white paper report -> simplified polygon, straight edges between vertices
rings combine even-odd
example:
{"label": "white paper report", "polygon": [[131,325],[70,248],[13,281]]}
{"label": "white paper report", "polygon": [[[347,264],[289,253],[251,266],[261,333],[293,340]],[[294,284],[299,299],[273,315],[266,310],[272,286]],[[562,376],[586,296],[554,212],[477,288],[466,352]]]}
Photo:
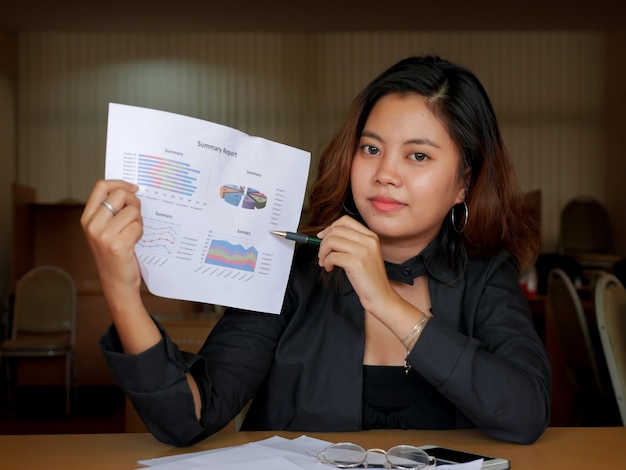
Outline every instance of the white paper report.
{"label": "white paper report", "polygon": [[269,230],[296,231],[302,210],[310,162],[310,153],[204,120],[163,111],[110,103],[108,119],[105,178],[121,179],[138,185],[143,223],[143,235],[135,249],[144,281],[151,292],[159,296],[272,313],[280,313],[294,252],[294,243],[270,234]]}

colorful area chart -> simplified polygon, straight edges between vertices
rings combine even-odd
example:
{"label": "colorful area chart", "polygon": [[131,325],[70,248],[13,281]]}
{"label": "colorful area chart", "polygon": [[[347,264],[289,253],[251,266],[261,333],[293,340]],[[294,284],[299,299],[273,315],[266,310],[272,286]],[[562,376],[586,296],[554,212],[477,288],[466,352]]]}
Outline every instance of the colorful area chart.
{"label": "colorful area chart", "polygon": [[239,244],[233,244],[225,240],[212,240],[210,244],[208,252],[205,259],[205,263],[246,271],[254,272],[256,265],[258,254],[258,250],[252,246],[245,248]]}

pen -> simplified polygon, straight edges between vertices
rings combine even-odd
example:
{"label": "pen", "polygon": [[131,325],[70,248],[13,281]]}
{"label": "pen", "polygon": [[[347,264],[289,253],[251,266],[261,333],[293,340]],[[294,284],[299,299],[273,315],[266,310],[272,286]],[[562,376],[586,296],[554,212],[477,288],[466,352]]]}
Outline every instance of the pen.
{"label": "pen", "polygon": [[273,231],[272,229],[271,233],[278,236],[294,241],[301,243],[304,243],[314,245],[320,245],[321,239],[316,237],[304,234],[292,232],[280,231]]}

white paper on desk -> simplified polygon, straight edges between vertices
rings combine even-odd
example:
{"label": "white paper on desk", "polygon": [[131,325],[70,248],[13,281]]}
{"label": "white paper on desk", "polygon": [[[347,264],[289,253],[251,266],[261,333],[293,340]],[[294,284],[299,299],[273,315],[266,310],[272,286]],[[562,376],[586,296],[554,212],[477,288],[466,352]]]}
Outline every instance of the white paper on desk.
{"label": "white paper on desk", "polygon": [[225,126],[182,115],[145,108],[111,103],[109,107],[105,175],[106,179],[121,179],[138,184],[144,228],[143,236],[134,249],[148,290],[159,296],[272,313],[280,313],[293,256],[294,243],[270,234],[269,230],[296,231],[300,218],[308,176],[310,157],[308,152],[247,134]]}
{"label": "white paper on desk", "polygon": [[[302,435],[292,440],[277,436],[267,439],[238,446],[139,461],[139,464],[154,467],[159,470],[183,470],[199,468],[218,468],[226,470],[292,470],[296,469],[311,470],[320,470],[320,464],[316,457],[317,453],[332,443]],[[482,459],[462,464],[437,466],[438,470],[452,469],[457,470],[480,470],[483,462]],[[370,453],[367,460],[371,464],[384,463],[384,456],[377,453]],[[333,466],[321,466],[325,469]]]}
{"label": "white paper on desk", "polygon": [[[268,470],[281,468],[287,464],[289,469],[299,468],[320,470],[318,461],[313,455],[330,444],[329,442],[305,436],[291,440],[277,436],[263,440],[249,443],[243,445],[185,454],[138,461],[139,464],[158,468],[158,470],[180,470],[198,468],[208,468],[251,469]],[[280,462],[282,467],[275,467]]]}

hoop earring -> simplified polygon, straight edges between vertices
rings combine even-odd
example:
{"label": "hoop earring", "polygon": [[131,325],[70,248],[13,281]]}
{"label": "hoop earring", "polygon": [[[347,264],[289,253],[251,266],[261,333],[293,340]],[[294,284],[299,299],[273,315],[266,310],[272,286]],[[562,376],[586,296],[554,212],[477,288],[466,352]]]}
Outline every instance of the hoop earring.
{"label": "hoop earring", "polygon": [[345,201],[342,205],[343,210],[348,214],[352,216],[358,216],[359,214],[348,209],[346,206]]}
{"label": "hoop earring", "polygon": [[467,202],[466,204],[465,199],[462,203],[464,208],[464,215],[463,222],[464,220],[463,226],[459,229],[456,224],[455,217],[455,205],[451,210],[451,222],[452,226],[457,233],[462,233],[465,229],[467,225],[469,216],[469,212]]}
{"label": "hoop earring", "polygon": [[[342,207],[345,212],[349,215],[353,216],[354,217],[360,217],[360,215],[356,209],[352,196],[351,192],[348,193],[344,199],[342,203]],[[354,210],[349,209],[346,204],[346,201],[349,196],[352,201],[352,204],[355,208]]]}

